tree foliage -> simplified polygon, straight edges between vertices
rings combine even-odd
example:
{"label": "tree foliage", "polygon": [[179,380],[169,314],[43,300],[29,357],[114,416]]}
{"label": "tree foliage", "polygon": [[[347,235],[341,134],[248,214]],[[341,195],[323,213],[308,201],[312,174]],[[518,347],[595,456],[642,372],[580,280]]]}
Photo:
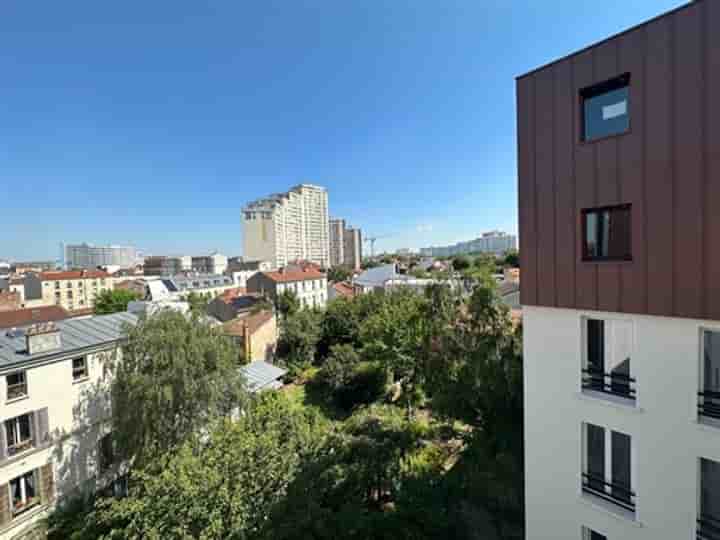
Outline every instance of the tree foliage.
{"label": "tree foliage", "polygon": [[280,327],[281,331],[277,349],[278,355],[283,362],[294,371],[299,371],[308,367],[314,362],[318,343],[321,336],[321,313],[311,309],[304,309],[286,315],[281,321]]}
{"label": "tree foliage", "polygon": [[285,318],[293,316],[301,309],[300,300],[294,292],[289,290],[286,290],[277,296],[276,304],[278,312]]}
{"label": "tree foliage", "polygon": [[138,300],[140,297],[136,292],[125,289],[117,289],[109,290],[102,291],[95,299],[94,310],[96,315],[108,314],[127,311],[128,304],[132,301]]}
{"label": "tree foliage", "polygon": [[335,282],[342,282],[347,280],[352,277],[352,271],[348,267],[340,265],[341,266],[335,266],[329,269],[327,273],[327,277],[328,281]]}
{"label": "tree foliage", "polygon": [[242,380],[237,368],[239,353],[234,344],[215,329],[195,318],[189,318],[172,310],[163,310],[126,329],[127,337],[120,360],[115,363],[111,389],[113,430],[120,454],[138,464],[143,464],[177,446],[219,417],[227,416],[242,400],[244,393]]}

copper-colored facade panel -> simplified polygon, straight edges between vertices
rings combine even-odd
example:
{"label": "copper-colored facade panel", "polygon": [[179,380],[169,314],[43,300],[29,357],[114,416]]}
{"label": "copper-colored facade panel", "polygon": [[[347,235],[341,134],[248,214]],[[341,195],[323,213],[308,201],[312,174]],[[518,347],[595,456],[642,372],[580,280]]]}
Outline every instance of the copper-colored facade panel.
{"label": "copper-colored facade panel", "polygon": [[[670,316],[720,319],[720,180],[720,31],[720,2],[700,0],[518,79],[518,86],[521,261],[523,265],[522,302],[528,304]],[[632,261],[610,262],[589,262],[581,260],[582,239],[581,214],[582,209],[630,203]],[[630,131],[587,143],[581,139],[582,117],[580,90],[629,73],[629,97]]]}

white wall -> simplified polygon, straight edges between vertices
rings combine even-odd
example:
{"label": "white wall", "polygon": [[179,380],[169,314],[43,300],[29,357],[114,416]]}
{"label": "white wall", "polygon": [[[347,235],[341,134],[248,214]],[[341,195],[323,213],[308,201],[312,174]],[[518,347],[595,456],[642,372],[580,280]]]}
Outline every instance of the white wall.
{"label": "white wall", "polygon": [[[524,338],[526,491],[526,527],[528,540],[580,540],[582,525],[606,535],[609,540],[624,539],[694,538],[698,489],[698,461],[701,456],[720,462],[720,429],[697,423],[697,395],[700,377],[700,331],[703,327],[720,329],[720,323],[685,319],[639,316],[523,306]],[[581,368],[584,351],[581,328],[583,316],[598,318],[621,318],[633,321],[634,351],[631,362],[632,375],[637,379],[637,401],[635,407],[581,394]],[[634,488],[637,495],[635,519],[628,519],[610,511],[581,494],[582,450],[581,426],[584,421],[632,435]]]}
{"label": "white wall", "polygon": [[328,299],[328,295],[327,278],[309,280],[285,283],[279,283],[277,286],[277,293],[281,294],[286,291],[292,291],[300,301],[302,307],[325,307]]}

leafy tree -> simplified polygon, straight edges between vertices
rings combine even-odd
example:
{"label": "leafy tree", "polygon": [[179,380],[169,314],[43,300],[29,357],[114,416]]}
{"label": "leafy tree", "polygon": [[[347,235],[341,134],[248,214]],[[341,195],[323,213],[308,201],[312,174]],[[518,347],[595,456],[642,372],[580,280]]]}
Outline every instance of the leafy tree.
{"label": "leafy tree", "polygon": [[377,267],[381,265],[381,262],[380,262],[376,260],[367,258],[363,260],[362,264],[362,268],[367,270],[373,268]]}
{"label": "leafy tree", "polygon": [[350,269],[344,266],[334,266],[328,271],[327,276],[328,281],[337,282],[342,282],[347,280],[352,277],[352,273]]}
{"label": "leafy tree", "polygon": [[349,410],[359,405],[372,403],[383,397],[387,388],[387,372],[382,366],[375,362],[361,362],[359,354],[349,345],[334,345],[319,375],[320,381],[324,386],[327,393],[337,406],[345,410]]}
{"label": "leafy tree", "polygon": [[205,428],[216,418],[225,416],[242,401],[244,394],[242,378],[237,368],[239,353],[232,341],[219,334],[218,330],[194,318],[190,319],[175,311],[163,310],[150,317],[141,319],[136,325],[126,329],[127,340],[123,348],[121,360],[114,364],[114,376],[111,386],[113,431],[120,455],[140,466],[184,442],[187,438]]}
{"label": "leafy tree", "polygon": [[136,292],[125,289],[116,289],[112,290],[103,290],[95,299],[94,311],[96,315],[108,314],[127,311],[128,303],[137,300],[141,297]]}
{"label": "leafy tree", "polygon": [[304,457],[322,439],[316,419],[295,408],[280,393],[268,392],[254,396],[248,403],[237,421],[220,420],[206,437],[196,437],[187,441],[176,451],[162,455],[149,471],[137,471],[128,497],[101,504],[92,519],[112,530],[105,539],[145,539],[154,540],[199,538],[213,540],[256,538],[259,530],[267,522],[271,509],[282,500]]}
{"label": "leafy tree", "polygon": [[293,291],[287,290],[277,296],[276,305],[279,312],[284,318],[290,317],[297,313],[301,308],[300,301],[296,294]]}
{"label": "leafy tree", "polygon": [[281,333],[278,345],[278,354],[288,366],[293,373],[309,367],[314,362],[318,345],[321,335],[321,314],[315,310],[304,309],[285,316],[281,322]]}
{"label": "leafy tree", "polygon": [[360,322],[359,311],[360,303],[359,298],[351,298],[339,297],[329,302],[323,315],[321,327],[322,332],[320,341],[318,345],[318,351],[321,358],[326,358],[333,346],[347,344],[360,348]]}
{"label": "leafy tree", "polygon": [[508,267],[516,268],[520,266],[519,259],[519,253],[515,250],[510,250],[505,254],[504,265]]}
{"label": "leafy tree", "polygon": [[471,267],[472,263],[470,259],[466,256],[455,256],[452,261],[453,268],[457,271],[462,271],[466,270]]}
{"label": "leafy tree", "polygon": [[194,315],[201,316],[207,314],[207,307],[210,301],[209,297],[202,293],[197,293],[193,291],[188,294],[185,298],[185,301],[189,303],[190,308],[190,312]]}

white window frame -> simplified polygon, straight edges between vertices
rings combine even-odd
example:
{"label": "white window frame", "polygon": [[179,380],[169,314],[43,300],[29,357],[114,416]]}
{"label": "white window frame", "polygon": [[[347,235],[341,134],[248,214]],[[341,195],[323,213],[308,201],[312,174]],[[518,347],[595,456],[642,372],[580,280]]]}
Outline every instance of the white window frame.
{"label": "white window frame", "polygon": [[[82,356],[71,359],[72,380],[75,382],[83,381],[89,377],[89,364],[87,356]],[[75,367],[75,360],[83,360],[83,367],[81,373],[80,368]]]}
{"label": "white window frame", "polygon": [[[41,502],[39,475],[37,469],[34,469],[12,479],[7,483],[10,491],[9,501],[10,509],[13,519]],[[14,505],[12,489],[12,482],[19,481],[20,490],[22,505],[16,509]],[[28,500],[27,493],[27,477],[31,475],[34,479],[36,493],[32,500]]]}
{"label": "white window frame", "polygon": [[[33,414],[31,413],[26,413],[8,419],[3,422],[2,428],[6,430],[5,435],[6,453],[9,457],[13,457],[33,448],[33,431],[35,430]],[[21,439],[20,418],[28,417],[29,433],[29,437],[26,439]],[[10,439],[8,431],[8,424],[11,424],[11,427],[14,437],[17,442],[12,447],[10,444]],[[16,450],[13,452],[10,450]]]}

